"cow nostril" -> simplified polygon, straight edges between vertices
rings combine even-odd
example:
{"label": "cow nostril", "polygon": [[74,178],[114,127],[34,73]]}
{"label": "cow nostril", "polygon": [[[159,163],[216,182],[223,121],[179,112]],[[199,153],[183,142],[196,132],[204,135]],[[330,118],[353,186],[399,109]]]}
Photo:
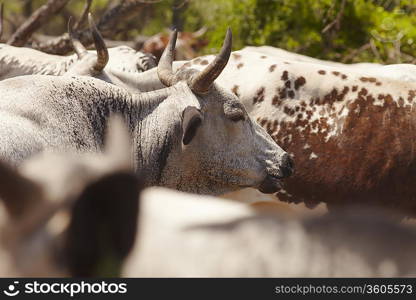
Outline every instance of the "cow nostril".
{"label": "cow nostril", "polygon": [[294,162],[292,158],[287,154],[284,154],[282,158],[281,166],[280,168],[283,177],[288,177],[291,175],[292,175],[294,168]]}

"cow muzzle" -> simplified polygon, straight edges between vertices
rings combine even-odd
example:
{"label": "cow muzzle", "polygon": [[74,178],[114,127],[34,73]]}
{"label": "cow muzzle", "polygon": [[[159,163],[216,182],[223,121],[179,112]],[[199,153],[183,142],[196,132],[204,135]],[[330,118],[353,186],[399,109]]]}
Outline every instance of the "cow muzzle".
{"label": "cow muzzle", "polygon": [[292,175],[294,170],[294,163],[292,158],[288,154],[284,154],[283,156],[278,170],[273,171],[269,171],[264,179],[261,183],[258,188],[260,192],[268,194],[278,192],[282,187],[282,179],[286,178]]}
{"label": "cow muzzle", "polygon": [[294,162],[292,158],[291,158],[289,154],[285,153],[282,157],[282,159],[281,164],[279,168],[281,175],[282,178],[284,178],[288,177],[292,175],[294,171]]}

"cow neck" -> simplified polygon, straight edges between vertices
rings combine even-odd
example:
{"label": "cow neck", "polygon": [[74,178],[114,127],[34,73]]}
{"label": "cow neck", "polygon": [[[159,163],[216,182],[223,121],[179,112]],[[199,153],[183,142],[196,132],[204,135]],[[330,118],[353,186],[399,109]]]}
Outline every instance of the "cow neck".
{"label": "cow neck", "polygon": [[[156,184],[160,181],[160,177],[171,149],[173,136],[177,129],[173,123],[179,116],[179,112],[162,109],[158,109],[158,106],[172,94],[178,90],[177,86],[144,93],[130,93],[122,89],[109,85],[111,88],[107,91],[97,90],[94,97],[84,103],[89,120],[92,125],[94,134],[96,139],[102,146],[104,145],[105,127],[110,116],[115,113],[120,114],[125,118],[132,138],[134,161],[134,167],[137,172],[146,174],[145,179],[146,186]],[[101,96],[105,93],[105,97]]]}

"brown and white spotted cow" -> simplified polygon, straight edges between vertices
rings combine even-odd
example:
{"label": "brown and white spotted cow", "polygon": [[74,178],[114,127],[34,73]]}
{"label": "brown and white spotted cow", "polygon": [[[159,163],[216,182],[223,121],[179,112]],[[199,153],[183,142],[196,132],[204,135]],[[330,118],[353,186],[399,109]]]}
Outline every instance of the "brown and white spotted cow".
{"label": "brown and white spotted cow", "polygon": [[[347,204],[375,204],[403,210],[409,215],[416,215],[416,137],[416,84],[380,77],[370,77],[361,73],[322,65],[304,63],[271,57],[257,53],[240,51],[232,54],[230,61],[217,80],[219,84],[235,93],[245,105],[248,112],[267,130],[274,140],[294,157],[296,168],[296,174],[287,180],[284,189],[277,193],[279,199],[296,203],[303,202],[310,207],[324,201],[331,207]],[[187,62],[177,62],[175,68],[204,68],[214,57],[206,56]],[[161,84],[156,82],[154,71],[149,70],[145,81],[137,82],[137,87],[142,90],[155,89]]]}
{"label": "brown and white spotted cow", "polygon": [[[297,170],[285,185],[285,189],[277,194],[280,199],[291,202],[303,202],[312,207],[322,201],[330,206],[351,203],[381,204],[388,207],[401,209],[411,216],[416,214],[416,110],[416,84],[389,79],[363,76],[359,73],[321,65],[280,60],[255,53],[233,52],[231,62],[218,79],[218,83],[228,88],[238,95],[252,116],[266,129],[276,142],[293,155]],[[184,65],[205,65],[209,58],[194,60]]]}

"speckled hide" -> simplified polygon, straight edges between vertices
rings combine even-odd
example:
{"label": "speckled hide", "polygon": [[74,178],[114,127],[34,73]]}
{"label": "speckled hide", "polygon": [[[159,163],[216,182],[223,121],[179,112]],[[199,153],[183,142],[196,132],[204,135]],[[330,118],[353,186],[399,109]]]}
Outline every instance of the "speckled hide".
{"label": "speckled hide", "polygon": [[[254,53],[233,52],[230,63],[218,79],[218,83],[236,94],[253,117],[266,129],[273,139],[293,156],[297,170],[295,175],[287,181],[284,189],[277,194],[280,199],[291,202],[305,201],[308,205],[312,206],[322,201],[329,204],[364,203],[380,204],[393,208],[403,209],[409,214],[416,213],[415,187],[413,183],[416,179],[414,147],[416,118],[414,107],[416,98],[416,84],[379,77],[369,77],[356,72],[320,65],[281,60]],[[193,68],[205,60],[188,62]]]}
{"label": "speckled hide", "polygon": [[[97,79],[83,76],[72,77],[32,75],[13,78],[0,82],[0,157],[13,164],[19,164],[32,155],[46,149],[84,152],[99,151],[102,147],[106,121],[111,113],[119,113],[126,119],[133,141],[133,154],[136,170],[146,175],[146,185],[161,185],[185,191],[208,194],[216,194],[245,187],[258,187],[270,175],[282,178],[281,167],[287,155],[270,137],[263,128],[250,119],[235,95],[220,88],[214,84],[208,93],[201,95],[195,95],[183,80],[171,87],[147,93],[135,94]],[[183,143],[184,128],[183,120],[188,109],[193,107],[201,116],[201,124],[194,130],[192,138],[187,144]],[[234,119],[236,110],[241,114],[238,121]]]}
{"label": "speckled hide", "polygon": [[294,61],[318,64],[336,68],[349,69],[350,71],[363,73],[368,76],[383,77],[405,81],[416,82],[416,66],[413,64],[397,64],[383,65],[376,63],[359,63],[347,64],[336,62],[318,59],[304,55],[287,51],[279,48],[268,46],[261,46],[257,47],[251,46],[247,46],[242,49],[240,53],[244,53],[248,51],[259,53],[269,57],[274,57],[278,59],[285,59],[290,61]]}
{"label": "speckled hide", "polygon": [[377,68],[383,65],[376,63],[359,63],[347,64],[325,60],[319,59],[312,57],[293,52],[288,51],[280,48],[269,46],[247,46],[238,51],[243,53],[248,51],[253,52],[260,53],[260,55],[293,61],[318,64],[334,67],[340,67],[342,68],[349,67],[357,69],[359,68],[363,69]]}

